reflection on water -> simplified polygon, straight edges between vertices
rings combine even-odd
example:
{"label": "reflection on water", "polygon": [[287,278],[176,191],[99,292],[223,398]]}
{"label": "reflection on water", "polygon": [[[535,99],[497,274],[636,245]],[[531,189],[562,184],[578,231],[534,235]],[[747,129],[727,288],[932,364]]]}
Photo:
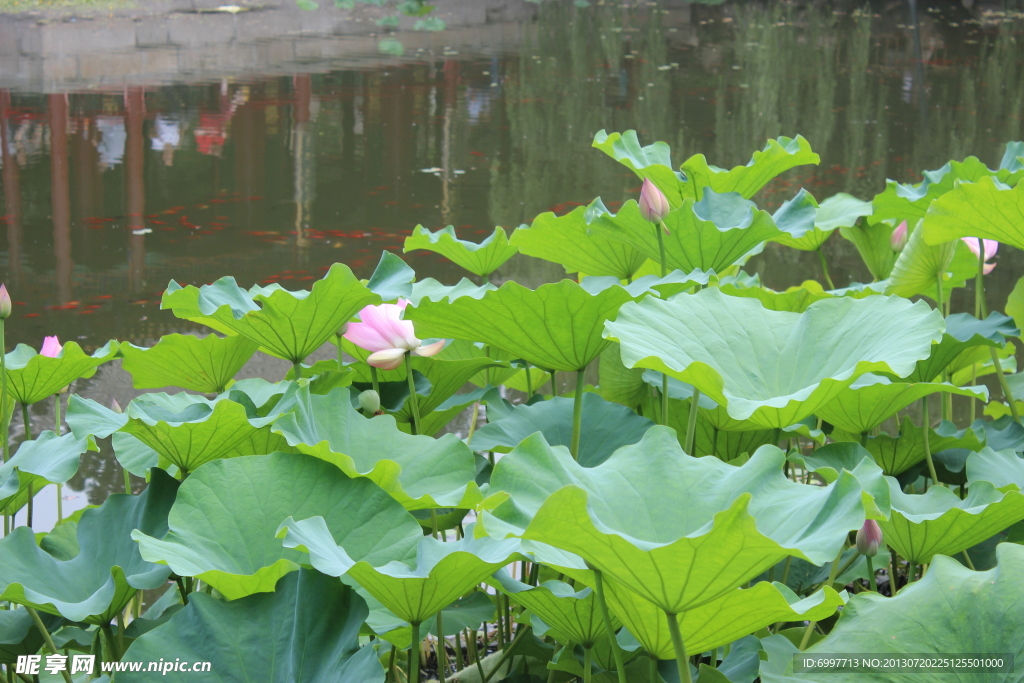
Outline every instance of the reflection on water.
{"label": "reflection on water", "polygon": [[[199,285],[230,273],[246,286],[258,282],[304,288],[337,260],[347,263],[362,277],[371,272],[383,248],[400,252],[404,238],[418,222],[433,229],[451,223],[467,238],[528,221],[545,210],[564,212],[599,195],[613,208],[639,191],[636,177],[589,147],[595,131],[637,128],[643,141],[667,140],[677,163],[698,152],[720,167],[742,163],[771,136],[804,134],[823,158],[820,167],[796,169],[764,190],[757,200],[773,209],[804,185],[820,200],[841,190],[867,199],[883,189],[886,177],[906,182],[954,157],[973,155],[997,165],[1005,141],[1020,138],[1024,90],[1019,13],[936,4],[889,3],[870,12],[827,3],[701,5],[672,1],[634,6],[595,2],[586,8],[553,0],[480,19],[479,25],[438,33],[413,54],[400,58],[366,52],[347,56],[359,67],[336,68],[340,37],[295,38],[313,56],[290,62],[296,73],[247,76],[212,65],[138,82],[141,76],[81,75],[71,91],[0,90],[0,131],[5,233],[0,274],[18,303],[7,330],[10,341],[38,345],[47,333],[94,347],[112,337],[147,344],[163,333],[193,329],[159,309],[159,296],[170,279]],[[813,254],[770,248],[750,263],[770,286],[785,287],[818,273]],[[853,247],[836,237],[824,246],[837,285],[868,278]],[[73,490],[116,490],[120,475],[103,455],[88,455]],[[497,274],[532,284],[559,276],[559,267],[517,256]],[[1020,254],[1004,253],[990,280],[992,304],[1000,308],[1019,271]],[[126,380],[114,367],[77,387],[87,393],[132,395]],[[407,256],[419,273],[452,281],[461,275],[432,254]],[[486,46],[496,30],[504,37],[500,46]]]}

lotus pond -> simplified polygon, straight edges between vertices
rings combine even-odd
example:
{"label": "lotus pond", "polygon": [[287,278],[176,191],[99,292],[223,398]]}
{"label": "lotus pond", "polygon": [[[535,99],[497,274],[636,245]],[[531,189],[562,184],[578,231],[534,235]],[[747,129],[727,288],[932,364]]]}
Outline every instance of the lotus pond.
{"label": "lotus pond", "polygon": [[[6,533],[0,544],[0,657],[8,681],[33,679],[15,665],[19,656],[92,654],[100,663],[206,662],[209,675],[172,670],[169,680],[330,681],[843,681],[858,673],[800,670],[798,656],[980,656],[996,659],[983,680],[1019,681],[1024,645],[1024,525],[1024,434],[1014,353],[1024,321],[1024,278],[1005,301],[987,301],[984,284],[997,250],[1024,249],[1024,143],[1011,142],[995,170],[973,157],[951,162],[912,186],[891,182],[869,201],[843,194],[817,198],[803,188],[770,214],[756,203],[759,190],[784,171],[822,161],[803,137],[772,139],[744,165],[723,170],[699,154],[680,160],[662,141],[643,146],[635,132],[599,132],[592,145],[643,180],[642,193],[613,213],[600,200],[469,243],[450,229],[413,231],[403,249],[436,252],[466,272],[452,286],[416,274],[400,255],[386,251],[366,281],[338,262],[306,291],[261,284],[244,290],[229,276],[200,287],[169,283],[160,307],[209,329],[209,334],[167,334],[150,348],[113,340],[89,355],[74,341],[18,346],[3,359],[3,427],[34,403],[55,402],[57,424],[5,451],[0,486]],[[98,444],[109,443],[124,474],[125,492],[65,517],[47,534],[23,523],[44,486],[64,484]],[[835,287],[825,257],[802,285],[776,292],[743,267],[769,243],[818,255],[828,238],[850,241],[874,280]],[[117,357],[138,389],[178,388],[142,394],[122,408],[64,391]],[[567,277],[535,288],[489,282],[490,275],[516,253],[561,265]],[[292,367],[278,380],[234,378],[256,352],[288,361]],[[956,680],[976,675],[924,669],[914,680]],[[123,671],[114,680],[163,680],[167,671]],[[951,310],[952,293],[973,293],[970,310]],[[451,420],[470,414],[464,437],[444,431]],[[869,680],[904,680],[908,673],[878,671]],[[326,343],[337,347],[330,359],[308,359]],[[6,289],[0,292],[0,315],[11,313]]]}

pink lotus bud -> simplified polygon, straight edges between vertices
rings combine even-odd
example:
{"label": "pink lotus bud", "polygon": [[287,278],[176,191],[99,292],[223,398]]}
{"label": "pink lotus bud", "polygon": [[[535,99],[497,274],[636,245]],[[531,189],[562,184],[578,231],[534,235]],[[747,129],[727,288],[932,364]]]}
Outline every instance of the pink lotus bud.
{"label": "pink lotus bud", "polygon": [[11,315],[12,307],[12,302],[9,294],[4,284],[0,284],[0,319],[6,319]]}
{"label": "pink lotus bud", "polygon": [[110,409],[119,414],[123,412],[120,406],[116,400],[112,399],[110,405]]}
{"label": "pink lotus bud", "polygon": [[903,220],[893,231],[890,238],[890,244],[893,251],[900,252],[905,248],[909,238],[907,222]]}
{"label": "pink lotus bud", "polygon": [[59,355],[62,350],[62,346],[59,341],[57,336],[46,336],[44,340],[42,347],[39,353],[43,356],[55,358]]}
{"label": "pink lotus bud", "polygon": [[663,193],[659,190],[655,184],[648,179],[645,179],[642,186],[638,204],[641,215],[646,220],[653,223],[660,223],[669,212],[671,208],[667,199]]}
{"label": "pink lotus bud", "polygon": [[[986,262],[995,256],[998,250],[999,245],[998,241],[989,239],[982,240],[984,253],[984,259]],[[960,238],[969,248],[976,257],[980,257],[979,243],[979,238],[971,237]],[[989,274],[995,267],[996,263],[984,263],[983,274]]]}
{"label": "pink lotus bud", "polygon": [[868,519],[858,531],[856,535],[856,546],[859,553],[867,557],[874,557],[877,553],[883,539],[882,532],[878,524],[875,520]]}

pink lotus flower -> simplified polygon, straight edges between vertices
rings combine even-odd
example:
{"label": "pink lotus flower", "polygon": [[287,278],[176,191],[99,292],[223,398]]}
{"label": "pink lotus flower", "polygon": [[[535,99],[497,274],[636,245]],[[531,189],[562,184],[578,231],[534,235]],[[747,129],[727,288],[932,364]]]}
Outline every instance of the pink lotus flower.
{"label": "pink lotus flower", "polygon": [[[995,240],[987,239],[983,239],[984,259],[986,262],[995,256],[998,250],[999,243]],[[969,248],[976,257],[980,257],[979,248],[979,238],[971,237],[960,238]],[[983,270],[983,274],[988,274],[996,267],[996,263],[985,263]]]}
{"label": "pink lotus flower", "polygon": [[645,179],[642,185],[640,197],[638,204],[640,212],[643,218],[648,221],[656,224],[661,222],[671,209],[668,200],[656,185],[648,179]]}
{"label": "pink lotus flower", "polygon": [[62,346],[59,341],[57,336],[46,336],[44,340],[42,347],[40,351],[40,355],[48,357],[55,358],[59,355],[62,350]]}
{"label": "pink lotus flower", "polygon": [[874,557],[877,553],[883,539],[883,535],[878,523],[874,520],[868,519],[858,531],[856,535],[856,545],[858,552],[867,557]]}
{"label": "pink lotus flower", "polygon": [[372,353],[366,360],[370,365],[389,371],[400,366],[408,352],[421,356],[432,356],[441,351],[444,346],[444,340],[423,346],[416,336],[412,322],[401,319],[401,315],[408,304],[408,300],[401,299],[395,304],[370,305],[362,309],[359,315],[361,322],[349,324],[344,334],[347,340]]}
{"label": "pink lotus flower", "polygon": [[893,251],[900,252],[904,249],[909,239],[907,222],[903,220],[893,231],[890,238],[890,245]]}

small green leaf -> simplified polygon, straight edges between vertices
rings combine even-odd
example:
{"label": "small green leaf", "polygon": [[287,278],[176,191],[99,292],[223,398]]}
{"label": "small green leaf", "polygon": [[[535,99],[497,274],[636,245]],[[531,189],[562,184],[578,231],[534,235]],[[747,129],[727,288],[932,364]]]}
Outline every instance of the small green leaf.
{"label": "small green leaf", "polygon": [[1024,183],[1010,187],[986,175],[973,183],[960,183],[950,191],[930,204],[923,223],[923,238],[929,244],[939,244],[962,237],[974,237],[992,239],[1024,250]]}
{"label": "small green leaf", "polygon": [[405,241],[403,251],[425,250],[438,253],[459,266],[477,275],[485,278],[499,268],[510,258],[517,253],[516,247],[509,244],[508,236],[503,228],[495,227],[494,232],[478,244],[458,239],[453,226],[448,226],[435,232],[431,232],[421,225],[417,225],[413,232]]}
{"label": "small green leaf", "polygon": [[378,264],[367,283],[367,288],[381,297],[382,301],[393,301],[399,298],[408,298],[412,291],[415,274],[414,270],[404,262],[401,258],[390,252],[384,251]]}

